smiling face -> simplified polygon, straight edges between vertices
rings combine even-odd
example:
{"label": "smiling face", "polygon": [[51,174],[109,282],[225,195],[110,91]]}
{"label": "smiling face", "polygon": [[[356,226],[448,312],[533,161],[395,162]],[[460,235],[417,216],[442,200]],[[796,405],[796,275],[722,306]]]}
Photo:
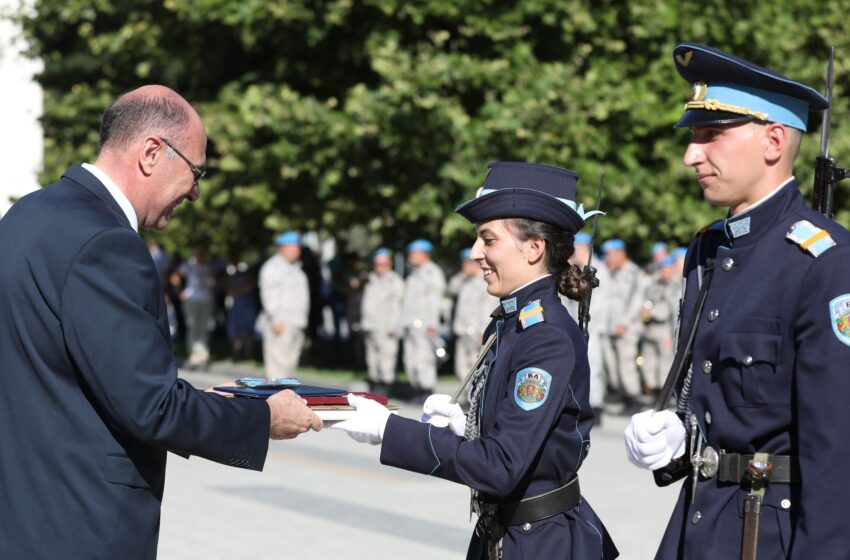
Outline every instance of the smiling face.
{"label": "smiling face", "polygon": [[721,125],[692,126],[692,137],[684,156],[685,165],[693,167],[699,184],[707,201],[718,206],[731,208],[732,214],[740,212],[759,200],[779,184],[765,183],[765,150],[769,148],[770,142],[766,134],[767,126],[751,122]]}
{"label": "smiling face", "polygon": [[480,265],[487,287],[487,293],[497,297],[503,297],[547,272],[542,254],[545,249],[545,242],[538,238],[532,238],[526,241],[519,241],[510,230],[505,220],[492,220],[476,224],[477,239],[470,252],[470,258]]}
{"label": "smiling face", "polygon": [[[200,193],[198,184],[195,180],[194,172],[188,164],[164,143],[160,141],[159,146],[163,156],[159,159],[157,185],[157,190],[152,196],[151,213],[148,220],[149,226],[159,230],[165,228],[177,207],[185,200],[192,202],[197,200]],[[206,148],[207,138],[202,121],[194,115],[184,137],[178,140],[169,139],[182,154],[197,167],[204,168],[206,161]],[[148,142],[156,142],[152,138]]]}

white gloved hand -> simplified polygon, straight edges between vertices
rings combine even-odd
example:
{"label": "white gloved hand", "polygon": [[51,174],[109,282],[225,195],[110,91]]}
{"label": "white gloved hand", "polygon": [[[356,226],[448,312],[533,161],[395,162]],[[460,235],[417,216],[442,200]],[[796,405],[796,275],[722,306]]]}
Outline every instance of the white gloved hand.
{"label": "white gloved hand", "polygon": [[330,426],[331,429],[339,429],[347,432],[350,437],[358,442],[376,445],[381,443],[390,412],[386,407],[371,399],[351,394],[348,394],[347,398],[349,405],[355,407],[356,411],[355,415],[349,419]]}
{"label": "white gloved hand", "polygon": [[461,408],[457,403],[450,403],[451,399],[451,395],[441,394],[433,394],[427,398],[423,406],[423,413],[420,420],[425,423],[429,423],[437,427],[450,427],[455,434],[462,437],[465,433],[466,417]]}
{"label": "white gloved hand", "polygon": [[640,468],[651,470],[656,470],[667,465],[674,459],[683,455],[685,448],[685,430],[682,422],[676,414],[668,410],[657,412],[650,410],[633,415],[624,433],[627,457],[631,463]]}

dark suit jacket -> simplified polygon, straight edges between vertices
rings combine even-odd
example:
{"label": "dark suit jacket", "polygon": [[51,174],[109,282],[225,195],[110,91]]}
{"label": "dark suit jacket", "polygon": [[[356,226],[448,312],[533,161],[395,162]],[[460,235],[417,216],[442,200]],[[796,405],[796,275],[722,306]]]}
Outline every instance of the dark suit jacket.
{"label": "dark suit jacket", "polygon": [[104,186],[84,168],[75,165],[57,183],[18,200],[0,223],[0,490],[0,558],[73,559],[155,558],[167,450],[245,468],[262,470],[268,446],[269,410],[264,402],[220,397],[198,391],[177,377],[159,277],[146,246]]}

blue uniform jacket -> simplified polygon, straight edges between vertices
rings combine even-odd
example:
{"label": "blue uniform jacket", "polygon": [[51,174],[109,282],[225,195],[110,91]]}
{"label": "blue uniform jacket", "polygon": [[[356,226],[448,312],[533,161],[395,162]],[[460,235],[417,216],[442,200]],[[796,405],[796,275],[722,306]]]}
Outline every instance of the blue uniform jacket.
{"label": "blue uniform jacket", "polygon": [[[850,537],[846,529],[846,510],[850,495],[846,474],[850,459],[850,446],[844,430],[850,423],[850,311],[844,333],[833,319],[831,302],[842,303],[850,310],[850,281],[850,232],[806,206],[793,180],[759,206],[714,225],[691,244],[686,263],[686,287],[680,321],[686,325],[694,309],[698,291],[698,268],[709,258],[715,258],[715,269],[694,344],[692,406],[706,443],[718,450],[741,453],[765,452],[793,456],[802,484],[770,484],[765,495],[760,528],[759,559],[850,558]],[[740,557],[745,489],[733,483],[719,483],[716,478],[699,482],[694,504],[686,504],[685,495],[691,481],[688,477],[656,558],[712,559]],[[836,244],[817,257],[786,236],[793,224],[803,220],[827,231]]]}
{"label": "blue uniform jacket", "polygon": [[267,454],[270,411],[265,403],[205,394],[179,379],[172,355],[162,286],[147,247],[103,185],[81,166],[69,169],[60,182],[20,199],[0,221],[0,418],[0,501],[0,558],[32,560],[66,558],[114,560],[118,558],[155,559],[167,450],[236,466],[260,470]]}
{"label": "blue uniform jacket", "polygon": [[[464,484],[478,491],[483,499],[492,502],[512,501],[541,494],[562,486],[574,478],[588,452],[594,416],[588,401],[589,375],[585,343],[577,326],[558,299],[553,276],[536,281],[501,301],[501,309],[487,328],[485,338],[497,329],[499,338],[487,357],[490,369],[481,407],[481,438],[469,441],[457,436],[452,431],[398,416],[391,416],[385,430],[381,455],[382,463]],[[616,551],[603,526],[587,502],[583,502],[572,510],[531,524],[529,528],[509,527],[504,539],[504,559],[520,558],[615,558]],[[516,392],[529,386],[523,382],[530,373],[537,379],[550,378],[543,401],[532,397],[525,400]],[[486,558],[486,544],[474,535],[467,558]],[[522,309],[537,299],[543,313],[532,313],[525,329],[519,319]],[[539,314],[543,321],[531,324]]]}

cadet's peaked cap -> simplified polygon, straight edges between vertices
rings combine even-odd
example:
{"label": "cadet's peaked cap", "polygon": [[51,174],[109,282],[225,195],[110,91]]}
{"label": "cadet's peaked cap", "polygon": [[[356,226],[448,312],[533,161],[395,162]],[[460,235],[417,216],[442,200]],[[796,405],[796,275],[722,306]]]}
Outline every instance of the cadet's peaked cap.
{"label": "cadet's peaked cap", "polygon": [[593,211],[585,213],[582,205],[576,205],[576,185],[580,175],[570,170],[548,165],[517,162],[496,162],[490,164],[487,175],[475,198],[458,206],[455,211],[472,223],[478,223],[495,219],[510,218],[524,218],[544,222],[573,233],[578,231],[584,226],[585,218],[599,212]]}
{"label": "cadet's peaked cap", "polygon": [[460,251],[459,255],[462,260],[466,260],[470,259],[471,249],[469,248],[465,248]]}
{"label": "cadet's peaked cap", "polygon": [[694,87],[691,99],[685,106],[685,113],[675,126],[686,127],[699,125],[726,124],[756,120],[780,123],[803,131],[807,130],[807,119],[809,110],[819,111],[828,108],[829,103],[826,98],[813,88],[791,80],[780,74],[752,63],[720,50],[696,43],[683,43],[676,46],[673,52],[674,60],[678,73]]}
{"label": "cadet's peaked cap", "polygon": [[296,232],[292,231],[288,231],[281,234],[276,238],[275,242],[277,246],[286,245],[300,245],[301,240],[301,236]]}
{"label": "cadet's peaked cap", "polygon": [[376,249],[372,255],[372,259],[373,258],[384,256],[391,257],[392,253],[390,249],[385,247],[378,247],[380,248]]}
{"label": "cadet's peaked cap", "polygon": [[617,238],[606,240],[601,246],[602,253],[607,253],[613,250],[625,250],[626,248],[625,242],[621,239]]}
{"label": "cadet's peaked cap", "polygon": [[590,245],[592,241],[592,237],[590,234],[581,232],[576,234],[574,238],[574,245]]}
{"label": "cadet's peaked cap", "polygon": [[429,253],[433,250],[433,246],[431,242],[425,239],[417,239],[408,244],[407,249],[408,252],[419,251]]}

